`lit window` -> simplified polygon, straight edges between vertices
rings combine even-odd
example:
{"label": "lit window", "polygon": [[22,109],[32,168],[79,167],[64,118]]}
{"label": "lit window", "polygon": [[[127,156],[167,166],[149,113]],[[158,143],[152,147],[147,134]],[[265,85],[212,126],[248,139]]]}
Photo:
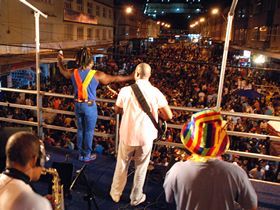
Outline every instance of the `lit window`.
{"label": "lit window", "polygon": [[180,9],[181,8],[177,8],[176,11],[179,11]]}

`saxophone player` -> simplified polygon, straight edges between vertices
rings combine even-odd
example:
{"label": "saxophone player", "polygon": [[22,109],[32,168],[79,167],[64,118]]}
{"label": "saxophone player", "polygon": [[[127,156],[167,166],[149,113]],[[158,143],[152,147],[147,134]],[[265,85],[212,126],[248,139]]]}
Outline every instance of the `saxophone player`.
{"label": "saxophone player", "polygon": [[52,210],[51,204],[48,199],[38,194],[33,191],[30,185],[30,181],[38,181],[41,175],[44,166],[45,160],[45,152],[43,144],[36,136],[29,132],[17,132],[11,136],[8,140],[6,147],[6,168],[4,172],[0,176],[0,209],[11,210]]}

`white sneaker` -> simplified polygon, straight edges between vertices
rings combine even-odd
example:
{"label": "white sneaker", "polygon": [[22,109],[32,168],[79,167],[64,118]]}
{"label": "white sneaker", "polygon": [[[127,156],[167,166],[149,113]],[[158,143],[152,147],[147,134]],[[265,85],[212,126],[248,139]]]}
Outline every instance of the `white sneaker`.
{"label": "white sneaker", "polygon": [[140,200],[136,201],[131,201],[130,204],[132,206],[136,206],[142,203],[146,200],[146,196],[144,193]]}

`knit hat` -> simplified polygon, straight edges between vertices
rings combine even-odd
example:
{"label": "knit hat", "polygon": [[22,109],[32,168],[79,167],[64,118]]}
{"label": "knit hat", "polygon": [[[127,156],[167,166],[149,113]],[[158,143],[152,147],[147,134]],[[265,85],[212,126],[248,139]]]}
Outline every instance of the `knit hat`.
{"label": "knit hat", "polygon": [[196,154],[200,156],[215,157],[220,155],[224,153],[228,149],[229,145],[229,138],[223,125],[223,120],[220,112],[212,109],[206,109],[196,113],[192,115],[190,123],[184,124],[181,133],[181,140],[184,145],[191,153]]}

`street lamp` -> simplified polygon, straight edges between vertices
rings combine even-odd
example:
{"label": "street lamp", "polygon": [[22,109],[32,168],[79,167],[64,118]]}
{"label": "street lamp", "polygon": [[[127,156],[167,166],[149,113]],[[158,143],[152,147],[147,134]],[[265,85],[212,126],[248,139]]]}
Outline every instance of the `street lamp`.
{"label": "street lamp", "polygon": [[200,19],[199,21],[202,23],[205,22],[205,18],[203,17],[201,18]]}
{"label": "street lamp", "polygon": [[121,16],[128,15],[130,15],[133,11],[133,6],[122,6],[118,8],[120,9],[119,10],[115,10],[115,15],[114,38],[114,54],[117,54],[118,52],[118,45],[121,38],[123,38],[123,35],[120,35],[119,24],[119,23]]}
{"label": "street lamp", "polygon": [[126,14],[131,14],[133,10],[134,9],[130,6],[127,6],[125,10]]}
{"label": "street lamp", "polygon": [[221,14],[222,18],[226,21],[227,21],[226,17],[222,14],[224,13],[220,13],[220,10],[217,8],[213,8],[211,11],[212,14],[214,15]]}

